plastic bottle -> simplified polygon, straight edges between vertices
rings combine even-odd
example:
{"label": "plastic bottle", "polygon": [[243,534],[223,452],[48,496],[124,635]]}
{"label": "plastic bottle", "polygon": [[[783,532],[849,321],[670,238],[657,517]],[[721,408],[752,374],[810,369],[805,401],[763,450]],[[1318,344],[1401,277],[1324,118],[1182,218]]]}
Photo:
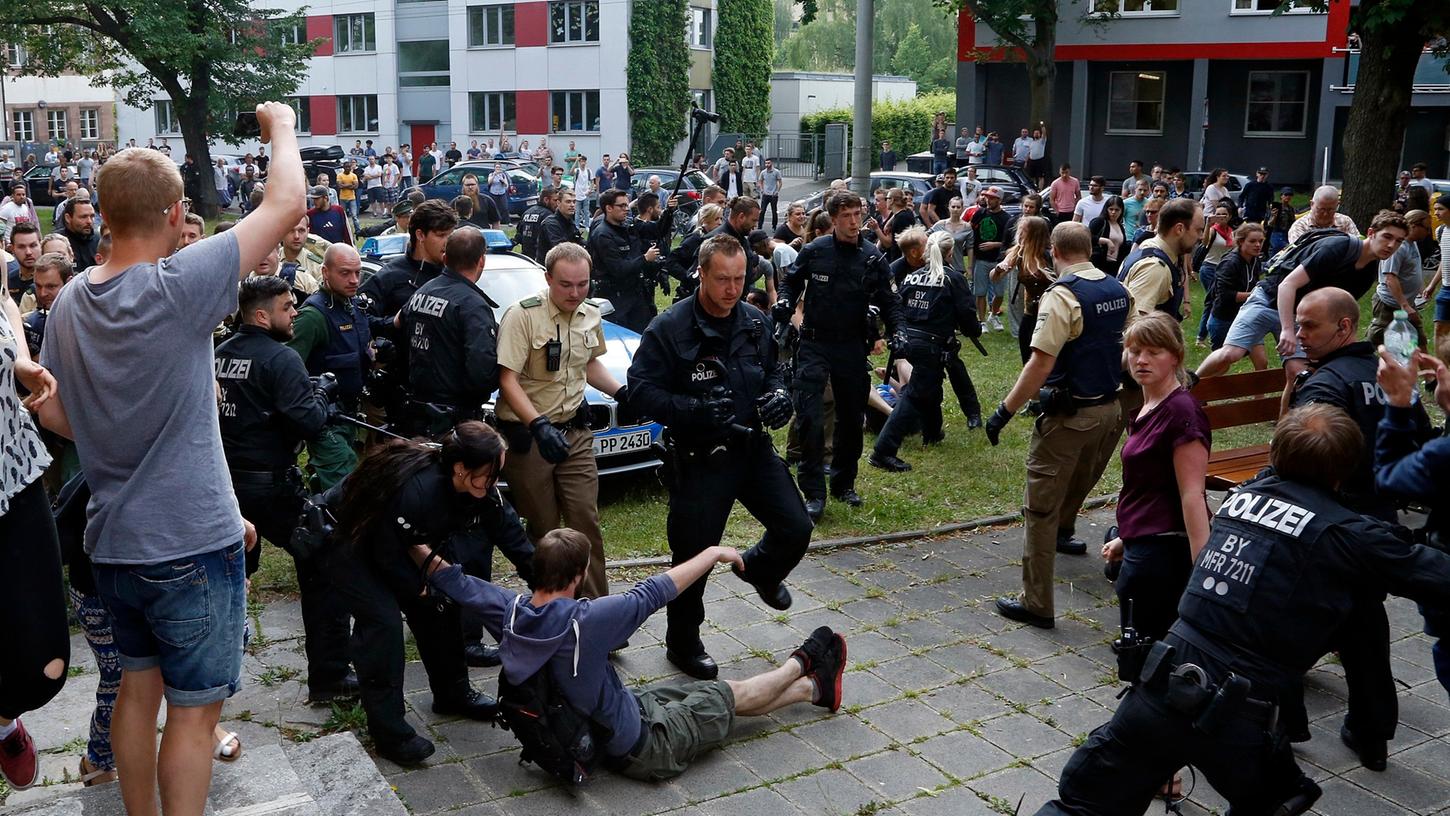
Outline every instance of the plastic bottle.
{"label": "plastic bottle", "polygon": [[1412,356],[1418,344],[1418,334],[1413,325],[1409,322],[1407,312],[1403,310],[1396,310],[1391,323],[1384,334],[1384,345],[1392,357],[1403,366],[1410,367]]}

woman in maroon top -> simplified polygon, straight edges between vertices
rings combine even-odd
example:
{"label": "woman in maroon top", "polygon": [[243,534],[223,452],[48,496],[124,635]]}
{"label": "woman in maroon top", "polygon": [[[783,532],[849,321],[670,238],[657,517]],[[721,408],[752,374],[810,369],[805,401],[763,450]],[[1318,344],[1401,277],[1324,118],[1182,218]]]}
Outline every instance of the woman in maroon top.
{"label": "woman in maroon top", "polygon": [[1205,491],[1205,473],[1211,442],[1210,424],[1199,402],[1183,387],[1185,346],[1179,323],[1160,311],[1135,320],[1123,334],[1132,378],[1142,386],[1144,402],[1139,412],[1128,420],[1127,437],[1121,452],[1123,484],[1117,507],[1117,535],[1103,545],[1104,560],[1122,562],[1116,585],[1124,625],[1130,621],[1141,634],[1159,641],[1177,617],[1177,607],[1197,555],[1208,539],[1209,517]]}

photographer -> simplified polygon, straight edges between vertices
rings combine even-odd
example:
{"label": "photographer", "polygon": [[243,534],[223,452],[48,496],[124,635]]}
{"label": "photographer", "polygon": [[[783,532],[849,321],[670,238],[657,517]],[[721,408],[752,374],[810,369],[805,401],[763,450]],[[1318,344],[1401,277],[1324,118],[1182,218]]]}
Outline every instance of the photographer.
{"label": "photographer", "polygon": [[1036,395],[1043,400],[1029,445],[1024,510],[1023,596],[997,599],[996,610],[1005,617],[1041,628],[1054,628],[1054,553],[1085,554],[1086,545],[1071,536],[1077,513],[1116,443],[1120,411],[1117,399],[1122,363],[1122,333],[1133,303],[1127,288],[1091,265],[1092,241],[1087,225],[1063,221],[1052,230],[1052,251],[1059,278],[1041,295],[1031,357],[1007,396],[986,423],[986,434],[994,446],[1004,426]]}
{"label": "photographer", "polygon": [[[255,524],[261,537],[290,551],[290,540],[303,507],[301,478],[295,462],[303,442],[322,431],[337,381],[331,380],[331,390],[310,380],[300,356],[284,344],[291,339],[296,311],[288,284],[277,276],[252,276],[241,283],[239,293],[239,330],[215,350],[215,370],[219,391],[219,419],[223,449],[241,513]],[[357,694],[356,677],[350,676],[346,651],[349,629],[347,612],[336,599],[315,560],[294,554],[307,652],[309,699],[318,703]],[[260,546],[246,552],[246,573],[250,576],[259,567]]]}
{"label": "photographer", "polygon": [[[638,414],[655,418],[667,426],[666,481],[670,496],[667,532],[674,564],[684,563],[721,539],[729,513],[737,497],[766,530],[759,542],[745,553],[737,575],[754,586],[764,602],[776,610],[789,608],[792,599],[783,582],[805,553],[812,527],[798,491],[764,428],[779,429],[789,422],[793,405],[781,379],[771,321],[758,309],[742,302],[747,255],[737,239],[726,234],[705,239],[699,251],[699,290],[669,308],[646,329],[629,371],[629,404]],[[704,616],[704,578],[688,586],[669,604],[666,641],[668,661],[696,679],[714,680],[719,670],[704,648],[699,632]]]}
{"label": "photographer", "polygon": [[[418,764],[434,752],[434,745],[404,720],[404,647],[401,618],[405,616],[429,679],[435,713],[491,722],[498,708],[492,698],[471,688],[464,658],[463,632],[458,607],[423,596],[424,578],[407,554],[413,546],[427,545],[458,564],[489,565],[495,542],[528,582],[533,552],[516,515],[495,486],[505,459],[504,442],[495,431],[480,421],[462,422],[442,439],[441,447],[393,439],[371,450],[345,482],[328,495],[328,503],[337,520],[333,547],[324,555],[324,568],[355,619],[353,639],[361,700],[378,754],[399,764]],[[488,569],[470,569],[470,573],[489,578]]]}

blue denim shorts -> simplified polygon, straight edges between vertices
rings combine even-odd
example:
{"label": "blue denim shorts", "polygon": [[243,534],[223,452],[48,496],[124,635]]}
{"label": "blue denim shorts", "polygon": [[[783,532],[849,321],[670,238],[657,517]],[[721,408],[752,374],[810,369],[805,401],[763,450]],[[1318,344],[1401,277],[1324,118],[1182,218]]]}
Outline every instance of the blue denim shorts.
{"label": "blue denim shorts", "polygon": [[241,541],[214,551],[154,565],[93,564],[98,592],[112,616],[114,637],[123,671],[139,671],[160,667],[168,703],[181,706],[201,706],[229,698],[239,687],[245,618],[245,557]]}
{"label": "blue denim shorts", "polygon": [[1434,322],[1450,322],[1450,286],[1442,285],[1437,291],[1434,301]]}
{"label": "blue denim shorts", "polygon": [[[1280,332],[1280,317],[1276,304],[1271,304],[1267,296],[1262,288],[1255,288],[1243,305],[1227,332],[1224,345],[1237,347],[1246,350],[1264,344],[1265,336],[1271,336],[1278,340]],[[1297,347],[1294,353],[1288,356],[1288,360],[1305,357],[1302,347]]]}
{"label": "blue denim shorts", "polygon": [[972,287],[972,294],[977,297],[986,297],[994,300],[1000,293],[1000,283],[991,280],[991,272],[997,266],[997,261],[988,261],[976,260],[973,264]]}

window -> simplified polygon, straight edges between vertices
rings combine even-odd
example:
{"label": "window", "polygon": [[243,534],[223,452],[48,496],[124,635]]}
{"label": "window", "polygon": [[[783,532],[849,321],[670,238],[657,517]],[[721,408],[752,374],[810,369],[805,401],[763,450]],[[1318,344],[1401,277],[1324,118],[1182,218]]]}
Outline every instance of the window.
{"label": "window", "polygon": [[470,112],[470,131],[476,133],[488,133],[504,131],[516,132],[516,97],[514,92],[473,92],[469,94]]}
{"label": "window", "polygon": [[1245,126],[1245,136],[1274,138],[1301,137],[1305,135],[1308,102],[1309,74],[1303,71],[1261,71],[1249,73]]}
{"label": "window", "polygon": [[310,106],[308,100],[302,97],[286,97],[285,102],[293,108],[297,120],[296,132],[301,133],[311,133],[310,112]]}
{"label": "window", "polygon": [[403,87],[449,86],[449,44],[447,40],[435,40],[433,41],[405,41],[398,44],[398,63],[399,85]]}
{"label": "window", "polygon": [[334,16],[334,39],[335,53],[347,53],[370,52],[375,50],[375,17],[371,12],[362,14],[340,15]]}
{"label": "window", "polygon": [[379,130],[377,100],[377,95],[338,96],[338,124],[339,132],[348,132],[375,133]]}
{"label": "window", "polygon": [[1096,0],[1093,5],[1094,12],[1101,14],[1116,14],[1123,17],[1146,16],[1177,16],[1179,9],[1179,0]]}
{"label": "window", "polygon": [[181,130],[179,123],[175,115],[174,106],[170,100],[155,100],[153,106],[156,118],[156,133],[161,134],[180,134]]}
{"label": "window", "polygon": [[20,68],[24,66],[26,62],[26,55],[24,47],[18,44],[5,44],[5,64],[11,68]]}
{"label": "window", "polygon": [[[1281,0],[1232,0],[1231,14],[1271,14],[1279,7]],[[1312,6],[1313,0],[1292,0],[1292,5],[1282,13],[1294,13],[1298,14],[1313,13],[1319,13]]]}
{"label": "window", "polygon": [[473,6],[468,8],[468,47],[511,46],[515,41],[515,31],[514,27],[515,13],[513,4],[501,5]]}
{"label": "window", "polygon": [[305,26],[305,22],[299,20],[287,22],[273,22],[270,27],[273,38],[283,45],[297,45],[307,41]]}
{"label": "window", "polygon": [[550,3],[550,44],[590,42],[599,42],[599,9],[597,0],[565,0]]}
{"label": "window", "polygon": [[68,113],[64,110],[48,110],[47,115],[47,135],[50,140],[65,140],[69,138],[68,129]]}
{"label": "window", "polygon": [[80,114],[80,140],[100,140],[100,118],[98,109],[81,109]]}
{"label": "window", "polygon": [[600,128],[599,115],[600,104],[598,91],[556,91],[551,93],[551,119],[553,132],[580,131],[598,132]]}
{"label": "window", "polygon": [[20,142],[32,142],[35,140],[34,121],[32,111],[14,111],[12,121],[13,137]]}
{"label": "window", "polygon": [[1161,135],[1163,118],[1165,74],[1159,71],[1131,72],[1114,72],[1110,73],[1109,102],[1106,132],[1111,133]]}
{"label": "window", "polygon": [[688,37],[690,46],[694,48],[708,49],[713,47],[713,9],[701,8],[691,6],[690,11]]}

